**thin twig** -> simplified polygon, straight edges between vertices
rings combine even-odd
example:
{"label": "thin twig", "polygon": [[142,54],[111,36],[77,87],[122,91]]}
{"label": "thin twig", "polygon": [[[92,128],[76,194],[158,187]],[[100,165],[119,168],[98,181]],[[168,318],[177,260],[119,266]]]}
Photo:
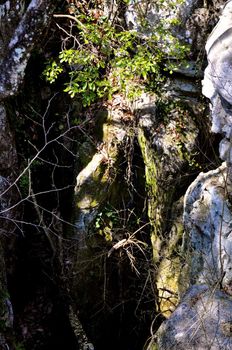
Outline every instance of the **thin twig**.
{"label": "thin twig", "polygon": [[73,20],[79,25],[87,32],[86,28],[82,22],[80,21],[75,17],[71,15],[63,14],[54,14],[53,17],[58,18],[67,18]]}

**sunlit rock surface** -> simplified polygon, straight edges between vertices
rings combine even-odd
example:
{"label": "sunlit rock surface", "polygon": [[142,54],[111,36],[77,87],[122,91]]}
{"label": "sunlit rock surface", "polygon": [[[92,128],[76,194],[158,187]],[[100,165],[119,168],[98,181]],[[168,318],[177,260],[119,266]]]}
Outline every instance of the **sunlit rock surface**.
{"label": "sunlit rock surface", "polygon": [[[197,1],[191,1],[175,2],[165,1],[161,4],[153,1],[148,7],[146,1],[138,3],[131,1],[126,14],[126,19],[129,29],[138,31],[143,35],[151,35],[152,29],[161,20],[164,28],[171,28],[173,35],[190,45],[190,60],[189,65],[177,68],[172,76],[166,80],[165,84],[162,88],[166,101],[171,106],[160,112],[159,101],[153,96],[142,96],[135,107],[139,118],[138,138],[145,165],[146,182],[149,195],[148,204],[148,214],[152,227],[152,240],[154,261],[158,264],[157,273],[157,285],[161,311],[166,317],[174,310],[182,292],[184,292],[189,284],[189,277],[186,266],[183,262],[184,258],[179,251],[180,242],[182,238],[183,228],[181,214],[176,217],[170,214],[173,206],[173,199],[178,190],[178,179],[183,168],[190,165],[194,166],[191,160],[199,133],[195,121],[201,117],[204,107],[199,98],[200,93],[199,78],[203,77],[203,73],[193,58],[202,56],[202,48],[206,39],[210,15],[210,5]],[[148,22],[147,30],[143,31],[140,25],[140,15],[143,11]],[[182,272],[186,278],[182,279]]]}
{"label": "sunlit rock surface", "polygon": [[232,253],[232,237],[231,233],[232,223],[232,205],[231,201],[232,189],[232,184],[229,175],[229,170],[225,163],[221,167],[205,174],[201,173],[191,185],[188,190],[185,197],[184,220],[186,231],[186,235],[187,245],[190,246],[192,258],[191,264],[191,283],[206,283],[212,286],[220,285],[221,281],[223,286],[228,292],[231,288],[232,282],[231,269],[232,271],[232,263],[231,259]]}
{"label": "sunlit rock surface", "polygon": [[232,76],[232,65],[231,61],[232,53],[232,1],[228,1],[225,5],[219,22],[209,37],[206,45],[206,49],[208,61],[208,65],[205,71],[205,76],[203,82],[203,94],[210,99],[211,103],[212,123],[212,131],[216,133],[220,133],[226,137],[221,141],[220,154],[222,159],[232,163],[232,157],[230,150],[230,145],[232,118],[231,106],[232,102],[232,90],[231,86]]}
{"label": "sunlit rock surface", "polygon": [[232,346],[232,323],[231,319],[232,301],[224,292],[213,289],[209,289],[207,285],[195,285],[187,292],[182,301],[170,318],[161,327],[158,332],[159,337],[158,344],[159,350],[201,350],[205,349],[216,350],[230,350]]}
{"label": "sunlit rock surface", "polygon": [[173,311],[178,300],[181,287],[180,276],[182,269],[181,257],[177,253],[183,233],[182,216],[182,201],[173,204],[173,200],[180,185],[181,172],[184,167],[188,166],[191,161],[191,152],[193,153],[198,135],[198,130],[194,121],[193,112],[188,111],[188,107],[184,102],[176,101],[166,100],[166,111],[164,106],[158,102],[156,96],[148,95],[144,94],[137,102],[134,107],[138,116],[139,123],[138,134],[138,139],[145,164],[145,173],[147,189],[149,194],[148,203],[148,214],[151,226],[151,236],[154,260],[157,265],[157,285],[161,312],[167,316]]}
{"label": "sunlit rock surface", "polygon": [[206,45],[208,64],[205,73],[203,84],[203,94],[211,100],[212,132],[221,133],[224,137],[219,148],[221,158],[227,161],[217,168],[206,173],[200,173],[196,179],[190,186],[185,196],[184,211],[184,220],[185,232],[183,244],[183,250],[186,255],[186,263],[190,266],[189,275],[189,282],[191,286],[170,318],[163,324],[158,332],[158,350],[176,349],[197,350],[206,349],[217,350],[221,349],[226,350],[232,348],[231,318],[232,306],[231,302],[232,286],[232,238],[231,234],[232,222],[232,213],[231,196],[232,192],[231,173],[231,124],[232,120],[231,107],[231,74],[232,70],[231,61],[232,53],[231,49],[232,1],[228,1],[224,7],[220,21],[211,34]]}
{"label": "sunlit rock surface", "polygon": [[[84,160],[82,159],[83,163],[86,163],[83,169],[78,174],[76,180],[74,199],[75,203],[75,211],[74,215],[75,227],[75,236],[79,243],[80,248],[85,247],[85,242],[89,226],[95,218],[101,206],[111,194],[117,171],[117,167],[120,157],[120,151],[123,147],[127,139],[128,128],[126,126],[124,122],[124,116],[119,106],[117,108],[117,97],[115,97],[116,106],[107,112],[106,120],[98,127],[101,129],[102,139],[95,151],[88,146],[84,144]],[[120,96],[118,96],[118,100],[120,101]]]}
{"label": "sunlit rock surface", "polygon": [[0,39],[1,48],[0,57],[0,67],[1,71],[0,82],[0,99],[2,99],[15,95],[18,91],[19,86],[23,81],[25,74],[25,70],[32,51],[41,36],[42,32],[47,26],[51,19],[51,12],[55,7],[52,1],[46,0],[47,1],[33,0],[31,1],[25,10],[24,1],[16,0],[14,1],[6,1],[0,5],[0,18],[1,22],[0,27],[0,37],[4,38],[4,40]]}

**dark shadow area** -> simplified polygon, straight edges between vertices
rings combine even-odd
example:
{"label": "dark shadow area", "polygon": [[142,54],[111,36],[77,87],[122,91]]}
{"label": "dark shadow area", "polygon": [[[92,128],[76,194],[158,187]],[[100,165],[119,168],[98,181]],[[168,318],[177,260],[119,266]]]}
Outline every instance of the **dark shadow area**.
{"label": "dark shadow area", "polygon": [[[103,133],[102,126],[107,116],[106,108],[98,102],[97,108],[100,113],[93,113],[94,118],[85,123],[83,131],[78,126],[68,132],[66,138],[51,143],[42,151],[31,168],[30,173],[26,173],[19,185],[22,197],[27,197],[29,185],[36,196],[36,202],[30,198],[22,204],[21,231],[16,239],[14,266],[8,274],[9,291],[13,305],[15,316],[14,328],[16,341],[26,350],[77,349],[78,345],[68,318],[68,306],[70,302],[76,305],[78,315],[89,338],[98,350],[113,349],[132,350],[141,350],[149,335],[149,328],[154,316],[155,305],[153,286],[153,272],[150,263],[152,256],[150,248],[144,253],[135,247],[132,252],[136,260],[135,264],[140,273],[136,274],[125,251],[114,252],[111,257],[107,258],[108,251],[117,240],[113,241],[110,247],[99,237],[99,245],[89,251],[93,267],[84,262],[83,272],[72,270],[72,278],[77,281],[80,289],[79,298],[70,299],[66,288],[69,282],[63,280],[62,267],[76,242],[66,240],[61,250],[58,237],[66,238],[72,228],[58,218],[68,222],[72,220],[73,206],[73,190],[76,173],[85,167],[89,160],[85,155],[84,142],[92,140],[94,135],[96,143],[93,147],[93,154],[96,150],[96,145],[102,142]],[[41,78],[43,67],[41,55],[35,53],[29,62],[23,91],[17,98],[9,102],[8,111],[12,118],[11,123],[15,133],[21,171],[43,146],[45,135],[48,142],[55,138],[67,128],[83,122],[84,112],[75,106],[68,96],[62,93],[55,94],[57,86],[48,87]],[[128,216],[133,212],[127,227],[130,233],[147,222],[144,168],[141,152],[135,136],[133,144],[120,151],[120,162],[115,180],[117,184],[115,192],[106,198],[107,203],[102,203],[102,210],[110,204],[122,217],[117,223],[122,238],[127,236],[127,232],[122,228],[123,215]],[[150,246],[149,226],[145,227],[136,237]],[[128,165],[127,155],[133,145],[130,161],[132,176],[125,181],[125,175]],[[84,163],[76,156],[83,146]],[[103,257],[97,266],[96,258],[99,254]],[[50,241],[44,228],[49,228]],[[60,252],[64,248],[64,257]],[[56,250],[54,254],[53,243]],[[74,247],[74,259],[76,252]]]}

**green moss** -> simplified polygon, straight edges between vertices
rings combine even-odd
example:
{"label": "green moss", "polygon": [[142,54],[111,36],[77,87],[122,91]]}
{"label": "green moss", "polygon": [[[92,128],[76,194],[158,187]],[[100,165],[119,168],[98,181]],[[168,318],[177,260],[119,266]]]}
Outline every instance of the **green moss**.
{"label": "green moss", "polygon": [[156,344],[152,344],[149,349],[150,350],[158,350],[158,345]]}
{"label": "green moss", "polygon": [[[161,247],[165,247],[167,238],[165,232],[170,231],[170,219],[168,219],[172,205],[172,201],[178,185],[178,177],[184,166],[197,167],[197,163],[194,159],[194,155],[193,150],[198,131],[193,120],[189,107],[179,101],[161,100],[156,99],[153,103],[156,107],[153,113],[143,125],[143,118],[138,134],[138,138],[145,166],[145,174],[148,198],[148,215],[152,229],[151,236],[153,247],[154,262],[158,262],[161,256]],[[181,231],[181,227],[177,228]]]}
{"label": "green moss", "polygon": [[114,170],[110,168],[109,164],[101,162],[97,167],[83,182],[76,193],[75,200],[77,207],[82,209],[87,208],[93,208],[97,206],[103,202],[106,198],[108,194],[109,189],[114,179],[113,171]]}
{"label": "green moss", "polygon": [[[120,164],[120,159],[126,135],[124,128],[120,126],[120,120],[108,113],[107,116],[107,120],[105,120],[106,116],[105,114],[100,117],[105,121],[102,127],[102,142],[100,150],[95,149],[87,142],[82,148],[80,157],[82,164],[86,164],[78,174],[76,184],[74,201],[75,205],[74,220],[76,227],[87,237],[90,230],[94,233],[100,233],[105,241],[111,241],[112,237],[110,227],[110,222],[107,222],[104,228],[100,227],[100,231],[94,227],[94,223],[99,212],[107,201],[115,204],[119,197],[120,201],[122,192],[118,190],[118,183],[115,181],[118,170],[118,164]],[[118,119],[115,122],[114,118]]]}
{"label": "green moss", "polygon": [[93,156],[96,151],[96,147],[91,142],[87,141],[86,141],[84,142],[83,142],[79,150],[78,157],[79,155],[79,161],[81,165],[82,168],[84,168],[91,160]]}
{"label": "green moss", "polygon": [[174,311],[175,307],[178,303],[179,299],[179,278],[181,271],[181,264],[180,257],[171,257],[173,258],[163,259],[159,267],[157,278],[157,285],[159,297],[159,303],[160,311],[164,316],[168,317]]}
{"label": "green moss", "polygon": [[182,243],[182,238],[184,233],[184,229],[182,219],[183,198],[182,198],[173,205],[173,215],[169,218],[174,222],[169,233],[165,248],[163,248],[162,253],[163,256],[157,271],[157,287],[159,294],[159,303],[160,311],[165,317],[169,317],[177,304],[182,293],[186,291],[189,286],[189,282],[188,253],[186,252],[183,254],[180,244]]}
{"label": "green moss", "polygon": [[145,165],[145,174],[147,190],[148,198],[148,215],[152,229],[151,234],[151,238],[153,250],[153,254],[154,262],[158,262],[160,258],[160,254],[162,242],[162,234],[164,223],[163,212],[172,195],[171,189],[169,192],[163,190],[160,186],[160,181],[162,177],[162,168],[159,160],[155,150],[151,148],[150,141],[145,137],[144,133],[140,128],[138,135],[138,139]]}
{"label": "green moss", "polygon": [[[183,235],[182,208],[181,202],[175,207],[173,200],[178,184],[178,177],[184,166],[191,166],[192,152],[197,135],[197,129],[186,106],[171,102],[166,101],[164,105],[158,106],[155,112],[155,116],[151,115],[148,121],[145,118],[145,126],[140,126],[138,134],[138,138],[145,166],[145,176],[148,199],[148,215],[151,226],[151,239],[153,250],[153,257],[157,270],[156,281],[159,297],[159,310],[164,316],[169,316],[174,309],[178,302],[180,294],[183,290],[187,288],[189,281],[188,276],[188,272],[183,264],[183,257],[180,251],[180,243]],[[183,279],[183,270],[186,275]],[[181,213],[179,213],[179,207],[181,207]]]}

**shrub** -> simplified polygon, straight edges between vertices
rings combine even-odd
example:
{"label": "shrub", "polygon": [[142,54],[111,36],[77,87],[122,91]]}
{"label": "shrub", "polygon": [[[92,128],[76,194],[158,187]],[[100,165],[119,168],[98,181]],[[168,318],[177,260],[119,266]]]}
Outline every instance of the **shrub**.
{"label": "shrub", "polygon": [[[60,52],[58,57],[48,62],[43,74],[44,74],[48,82],[52,83],[56,81],[59,75],[64,72],[68,72],[69,76],[65,85],[65,91],[73,98],[76,94],[81,98],[83,106],[88,106],[93,102],[100,98],[110,98],[113,93],[117,92],[121,93],[128,98],[132,99],[139,95],[145,89],[156,89],[164,78],[163,74],[165,70],[172,73],[179,61],[184,59],[186,52],[186,46],[181,43],[171,32],[165,20],[161,20],[152,30],[149,27],[149,35],[144,35],[133,30],[128,30],[113,24],[108,18],[101,16],[97,19],[85,13],[78,12],[73,17],[65,15],[61,16],[71,18],[75,24],[75,33],[65,34],[69,37],[65,41],[74,40],[73,48],[65,48]],[[140,16],[140,21],[144,28],[148,26],[146,20]]]}

